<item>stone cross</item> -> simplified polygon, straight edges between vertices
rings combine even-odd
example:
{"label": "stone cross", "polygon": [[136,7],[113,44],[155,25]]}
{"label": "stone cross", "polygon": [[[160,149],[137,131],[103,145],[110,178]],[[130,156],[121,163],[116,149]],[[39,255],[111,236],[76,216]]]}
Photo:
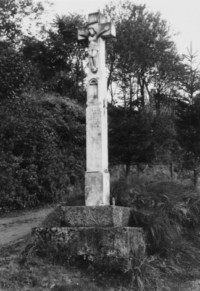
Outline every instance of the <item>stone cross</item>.
{"label": "stone cross", "polygon": [[86,206],[91,206],[110,205],[110,178],[108,168],[108,133],[107,110],[107,84],[105,58],[105,39],[115,37],[115,26],[111,23],[105,23],[103,15],[99,12],[96,13],[89,14],[88,22],[87,26],[78,30],[78,40],[88,39],[89,46],[88,49],[88,62],[87,85],[87,97],[86,120],[86,162],[85,185],[85,200]]}

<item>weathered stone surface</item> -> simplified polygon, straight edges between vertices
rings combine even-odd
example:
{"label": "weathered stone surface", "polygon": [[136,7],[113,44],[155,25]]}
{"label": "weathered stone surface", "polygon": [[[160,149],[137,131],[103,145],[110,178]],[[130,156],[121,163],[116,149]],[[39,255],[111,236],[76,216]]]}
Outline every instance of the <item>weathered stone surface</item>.
{"label": "weathered stone surface", "polygon": [[89,14],[88,25],[78,30],[78,39],[80,40],[87,39],[89,44],[88,51],[87,91],[86,125],[86,164],[85,187],[85,191],[86,197],[85,202],[86,206],[109,205],[110,195],[110,177],[108,171],[108,139],[107,94],[107,72],[105,62],[105,58],[106,54],[105,49],[105,39],[113,37],[116,35],[114,25],[111,23],[106,23],[103,15],[99,12],[95,13]]}
{"label": "weathered stone surface", "polygon": [[85,175],[85,204],[88,206],[96,206],[109,205],[110,203],[110,176],[108,172],[86,172]]}
{"label": "weathered stone surface", "polygon": [[126,207],[112,206],[59,206],[62,210],[62,226],[75,227],[73,226],[80,227],[93,227],[91,226],[100,227],[118,227],[129,226],[129,222],[131,214],[131,208]]}
{"label": "weathered stone surface", "polygon": [[41,227],[49,228],[54,227],[58,227],[62,226],[61,223],[62,225],[63,211],[59,204],[55,209],[51,211],[43,221],[40,226]]}
{"label": "weathered stone surface", "polygon": [[56,253],[63,254],[63,260],[73,261],[80,258],[84,258],[85,260],[90,261],[95,265],[100,266],[104,266],[113,270],[115,269],[126,270],[130,268],[132,263],[136,260],[140,260],[145,254],[145,244],[143,232],[141,228],[123,227],[100,227],[102,228],[91,227],[87,228],[83,227],[65,227],[61,228],[43,229],[40,228],[32,230],[38,246],[48,252],[49,247],[52,253],[53,249]]}

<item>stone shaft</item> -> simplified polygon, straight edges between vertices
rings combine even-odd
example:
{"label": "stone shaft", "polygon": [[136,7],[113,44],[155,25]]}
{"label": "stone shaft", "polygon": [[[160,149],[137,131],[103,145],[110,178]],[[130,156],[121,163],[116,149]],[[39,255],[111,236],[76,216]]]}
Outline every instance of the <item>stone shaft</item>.
{"label": "stone shaft", "polygon": [[[88,36],[89,44],[89,66],[87,78],[87,97],[86,120],[86,163],[85,186],[85,202],[86,206],[93,206],[110,205],[110,178],[108,170],[108,131],[107,108],[107,84],[105,60],[105,41],[103,37],[104,33],[106,38],[113,34],[113,26],[110,24],[104,24],[100,23],[102,18],[96,13],[89,16]],[[87,34],[87,32],[81,33],[80,38]]]}

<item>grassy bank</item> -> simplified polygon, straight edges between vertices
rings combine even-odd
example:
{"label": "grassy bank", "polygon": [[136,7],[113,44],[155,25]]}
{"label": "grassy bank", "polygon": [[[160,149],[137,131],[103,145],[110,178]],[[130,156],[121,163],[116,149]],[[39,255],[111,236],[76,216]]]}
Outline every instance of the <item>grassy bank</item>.
{"label": "grassy bank", "polygon": [[[118,205],[132,206],[132,217],[131,222],[132,226],[139,226],[144,228],[146,234],[147,244],[147,254],[143,261],[134,264],[127,274],[106,273],[105,270],[95,270],[91,264],[77,267],[71,266],[62,262],[52,257],[37,257],[35,254],[35,248],[34,243],[30,243],[30,238],[27,238],[13,245],[7,246],[0,250],[0,290],[16,291],[23,290],[38,291],[51,290],[55,291],[76,290],[95,290],[104,291],[119,290],[123,291],[134,290],[157,290],[161,291],[168,290],[179,290],[183,291],[190,290],[199,290],[192,287],[192,282],[200,279],[199,262],[200,264],[200,235],[199,237],[200,203],[199,194],[191,188],[183,186],[179,184],[168,182],[147,183],[139,179],[130,181],[121,180],[112,184],[111,193]],[[48,228],[55,223],[55,215],[51,215],[52,221],[48,219]]]}

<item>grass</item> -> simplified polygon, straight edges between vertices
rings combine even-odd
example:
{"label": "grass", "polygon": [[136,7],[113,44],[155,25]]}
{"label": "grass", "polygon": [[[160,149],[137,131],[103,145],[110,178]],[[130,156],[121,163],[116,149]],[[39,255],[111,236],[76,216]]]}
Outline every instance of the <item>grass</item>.
{"label": "grass", "polygon": [[[112,196],[115,197],[116,204],[132,207],[132,214],[131,225],[143,227],[146,233],[147,239],[147,256],[141,261],[132,266],[130,277],[114,273],[107,273],[103,270],[95,270],[90,264],[85,268],[81,267],[77,268],[67,265],[63,265],[48,257],[37,257],[34,252],[34,247],[28,238],[10,246],[0,249],[0,290],[13,291],[44,291],[49,290],[56,291],[75,290],[108,291],[119,290],[124,291],[133,290],[148,291],[159,290],[193,290],[189,287],[184,289],[185,281],[189,281],[200,279],[199,262],[200,264],[200,237],[199,233],[200,217],[200,201],[199,194],[195,192],[192,188],[186,187],[176,183],[168,182],[162,182],[148,183],[143,180],[135,179],[131,181],[121,180],[112,184],[111,191]],[[44,220],[43,226],[47,225],[48,227],[55,226],[59,213],[52,213],[45,222]]]}
{"label": "grass", "polygon": [[[0,291],[7,291],[61,291],[123,291],[146,290],[150,291],[157,290],[192,290],[179,287],[184,285],[185,278],[180,276],[180,271],[177,266],[168,260],[162,259],[158,256],[148,256],[134,268],[132,276],[132,283],[127,283],[124,276],[120,276],[117,274],[105,273],[102,269],[101,271],[88,267],[87,269],[71,267],[68,267],[53,263],[49,258],[40,258],[34,255],[31,252],[24,258],[23,250],[30,238],[28,238],[15,244],[5,247],[0,250]],[[194,279],[194,268],[190,272],[190,279]],[[162,289],[166,286],[171,286],[175,289]],[[199,272],[196,268],[195,278],[199,276]],[[187,274],[187,279],[189,278],[189,274]]]}
{"label": "grass", "polygon": [[199,245],[200,239],[199,235],[200,215],[200,194],[190,187],[186,187],[174,182],[159,182],[149,183],[139,179],[134,179],[131,181],[121,180],[112,184],[111,191],[112,196],[115,197],[116,203],[120,205],[132,207],[132,214],[131,225],[141,227],[145,230],[147,237],[147,251],[148,255],[159,255],[161,258],[173,261],[177,266],[180,265],[186,268],[191,265],[196,266],[200,261],[200,252]]}
{"label": "grass", "polygon": [[[107,273],[103,270],[96,270],[89,266],[87,268],[75,267],[57,264],[48,258],[42,258],[35,256],[33,251],[24,252],[24,250],[30,242],[30,237],[26,238],[12,245],[9,245],[0,249],[0,291],[7,291],[63,291],[110,291],[117,290],[126,291],[130,289],[127,289],[128,283],[126,282],[126,278],[122,278],[115,274]],[[137,290],[132,288],[130,290]]]}

